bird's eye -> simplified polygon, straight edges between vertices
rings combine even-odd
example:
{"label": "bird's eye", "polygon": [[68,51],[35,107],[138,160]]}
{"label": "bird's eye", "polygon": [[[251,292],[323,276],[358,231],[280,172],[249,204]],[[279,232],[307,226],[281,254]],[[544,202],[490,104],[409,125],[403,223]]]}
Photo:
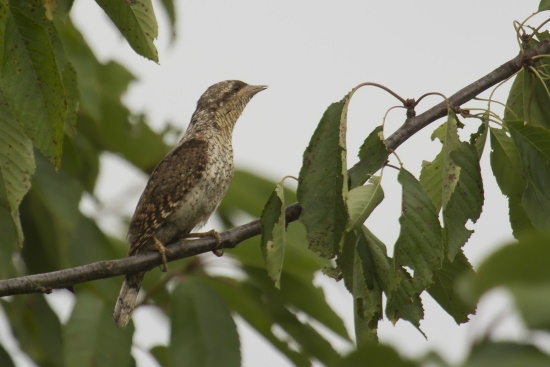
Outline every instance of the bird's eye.
{"label": "bird's eye", "polygon": [[234,86],[233,84],[232,91],[234,92],[238,92],[241,88],[241,86],[237,84],[235,84]]}

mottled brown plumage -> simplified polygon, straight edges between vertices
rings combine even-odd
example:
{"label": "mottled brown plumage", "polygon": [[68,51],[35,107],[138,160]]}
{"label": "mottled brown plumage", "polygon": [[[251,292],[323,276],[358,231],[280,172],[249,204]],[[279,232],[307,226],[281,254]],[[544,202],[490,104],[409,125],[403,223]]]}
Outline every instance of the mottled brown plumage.
{"label": "mottled brown plumage", "polygon": [[[205,223],[221,201],[226,192],[233,175],[232,131],[238,118],[251,98],[266,87],[249,85],[241,81],[229,80],[212,85],[200,98],[186,133],[174,149],[165,156],[154,170],[139,201],[131,221],[128,235],[129,245],[129,257],[147,251],[159,251],[164,258],[164,246],[188,235],[192,229]],[[144,273],[134,273],[126,275],[114,310],[113,319],[118,326],[126,326],[132,313]]]}

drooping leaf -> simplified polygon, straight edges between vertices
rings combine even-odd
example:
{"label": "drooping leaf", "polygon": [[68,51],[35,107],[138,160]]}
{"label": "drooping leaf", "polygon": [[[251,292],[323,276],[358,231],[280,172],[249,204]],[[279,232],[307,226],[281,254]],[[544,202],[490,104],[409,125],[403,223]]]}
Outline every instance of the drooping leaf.
{"label": "drooping leaf", "polygon": [[490,114],[486,111],[480,119],[481,123],[476,133],[472,134],[470,138],[470,144],[476,147],[478,157],[481,159],[486,143],[487,138],[489,130],[489,120]]}
{"label": "drooping leaf", "polygon": [[65,93],[65,99],[67,104],[66,123],[69,126],[73,129],[75,129],[77,114],[79,108],[80,100],[79,92],[77,82],[77,77],[76,72],[73,66],[69,63],[65,65],[65,66],[61,75]]}
{"label": "drooping leaf", "polygon": [[[439,137],[443,144],[443,163],[444,161],[442,177],[442,206],[444,209],[455,189],[459,179],[460,173],[460,167],[456,164],[452,158],[452,154],[458,147],[460,143],[458,136],[457,127],[458,121],[455,113],[451,110],[448,111],[448,121],[439,129],[443,128],[445,135]],[[434,134],[435,136],[438,132],[437,130]]]}
{"label": "drooping leaf", "polygon": [[473,276],[473,268],[461,250],[454,258],[452,262],[445,256],[442,268],[436,271],[434,275],[434,283],[427,290],[428,292],[448,314],[452,316],[457,324],[464,323],[469,320],[469,315],[475,313],[475,305],[471,305],[460,298],[459,294],[457,281],[464,276]]}
{"label": "drooping leaf", "polygon": [[362,230],[356,230],[357,236],[353,266],[353,283],[352,292],[354,300],[354,310],[355,332],[357,344],[362,344],[376,342],[378,341],[377,328],[378,330],[378,323],[382,318],[382,289],[377,280],[375,274],[376,271],[373,257],[370,251],[369,245]]}
{"label": "drooping leaf", "polygon": [[443,261],[444,251],[440,225],[437,212],[431,200],[414,176],[402,168],[398,176],[398,180],[402,186],[402,213],[399,219],[401,230],[394,249],[396,266],[407,266],[414,270],[413,282],[416,291],[421,292],[433,283],[433,273],[441,267]]}
{"label": "drooping leaf", "polygon": [[522,168],[527,185],[524,192],[522,203],[533,225],[540,230],[550,230],[550,224],[550,178],[550,130],[542,127],[526,125],[520,121],[508,121],[507,124],[512,138],[520,153]]}
{"label": "drooping leaf", "polygon": [[13,254],[17,252],[19,248],[18,244],[19,240],[17,230],[17,224],[14,223],[7,197],[7,193],[3,184],[2,172],[0,170],[0,253],[4,254],[0,258],[0,276],[5,279],[16,276],[16,272],[13,262]]}
{"label": "drooping leaf", "polygon": [[508,197],[510,223],[515,237],[519,238],[520,234],[530,232],[533,226],[521,202],[525,185],[525,181],[522,174],[520,154],[513,141],[506,133],[505,129],[490,128],[491,140],[491,168],[502,193]]}
{"label": "drooping leaf", "polygon": [[133,325],[123,328],[116,327],[112,321],[112,304],[104,301],[92,293],[83,291],[78,293],[73,311],[63,331],[63,346],[64,366],[70,367],[75,366],[127,366],[131,365],[132,358],[130,354],[134,329]]}
{"label": "drooping leaf", "polygon": [[388,257],[385,245],[371,232],[364,225],[362,229],[371,253],[375,271],[375,276],[378,283],[386,295],[387,299],[386,309],[385,313],[387,318],[394,323],[401,319],[407,320],[421,332],[420,327],[420,321],[423,317],[424,313],[422,303],[418,292],[415,291],[411,278],[405,270],[400,267],[393,269],[393,260]]}
{"label": "drooping leaf", "polygon": [[451,153],[451,158],[456,166],[460,168],[460,176],[454,191],[451,195],[449,200],[443,210],[444,234],[446,249],[446,254],[449,260],[453,261],[454,257],[469,238],[473,231],[465,227],[469,220],[475,223],[480,217],[484,200],[483,189],[480,166],[476,148],[467,143],[463,142]]}
{"label": "drooping leaf", "polygon": [[309,245],[311,250],[326,258],[333,258],[338,251],[338,246],[347,222],[347,210],[345,206],[345,196],[347,191],[346,146],[345,142],[347,97],[341,101],[332,104],[325,112],[304,153],[302,166],[299,177],[297,196],[302,208],[300,219],[306,228]]}
{"label": "drooping leaf", "polygon": [[6,199],[8,205],[6,209],[9,213],[11,217],[10,221],[15,229],[18,236],[18,242],[21,244],[23,240],[23,234],[20,226],[19,211],[19,206],[23,198],[30,188],[31,180],[35,170],[35,164],[32,143],[22,130],[11,113],[10,109],[3,93],[0,90],[0,170],[2,181],[2,185],[5,189]]}
{"label": "drooping leaf", "polygon": [[52,23],[45,18],[42,2],[38,0],[27,1],[19,0],[12,0],[7,14],[3,48],[4,52],[2,60],[0,88],[4,95],[11,113],[21,126],[24,132],[49,160],[59,168],[62,147],[63,129],[67,114],[67,108],[62,78],[60,70],[53,46],[56,42],[56,33]]}
{"label": "drooping leaf", "polygon": [[261,243],[262,253],[266,262],[266,268],[269,276],[274,282],[275,288],[280,288],[280,279],[283,265],[285,244],[286,223],[285,219],[284,196],[282,181],[276,187],[265,206],[260,219],[261,229],[262,227]]}
{"label": "drooping leaf", "polygon": [[39,366],[63,366],[63,360],[61,326],[57,316],[45,300],[43,295],[37,294],[30,295],[19,295],[15,297],[9,302],[3,302],[2,304],[11,325],[12,331],[18,342],[21,349]]}
{"label": "drooping leaf", "polygon": [[433,161],[423,161],[419,181],[424,188],[431,199],[433,204],[437,210],[441,210],[442,200],[442,180],[444,161],[443,157],[444,157],[443,151],[440,151]]}
{"label": "drooping leaf", "polygon": [[158,62],[158,53],[153,41],[158,37],[158,27],[154,11],[151,0],[111,1],[113,0],[95,0],[98,4],[105,12],[126,39],[132,48],[139,54],[153,61]]}
{"label": "drooping leaf", "polygon": [[358,155],[361,160],[351,168],[349,176],[350,180],[350,187],[353,188],[363,185],[368,180],[370,176],[383,167],[389,154],[388,150],[383,139],[383,131],[382,126],[377,126],[368,136],[361,147]]}
{"label": "drooping leaf", "polygon": [[[544,84],[549,88],[550,84],[548,80],[542,81],[530,70],[524,68],[516,76],[509,94],[504,115],[504,121],[511,121],[518,120],[525,121],[531,125],[550,128],[550,123],[547,118],[550,114],[550,97],[547,93]],[[535,64],[534,68],[538,69],[542,72],[548,74],[550,71],[550,66],[545,59],[541,59]]]}
{"label": "drooping leaf", "polygon": [[368,185],[355,187],[347,193],[346,201],[349,214],[349,221],[346,230],[350,230],[358,228],[362,225],[372,212],[382,201],[384,197],[383,189],[382,189],[380,176],[372,176]]}
{"label": "drooping leaf", "polygon": [[422,185],[431,199],[433,204],[438,211],[446,205],[455,189],[460,175],[460,169],[451,158],[451,153],[456,150],[460,143],[457,131],[457,123],[458,121],[454,112],[449,111],[447,121],[436,129],[432,135],[432,140],[438,138],[442,144],[442,149],[432,162],[423,161],[422,168],[419,180]]}
{"label": "drooping leaf", "polygon": [[184,365],[201,367],[206,366],[220,366],[237,367],[241,365],[240,346],[239,337],[235,323],[225,302],[209,285],[199,279],[190,277],[177,285],[172,294],[171,311],[171,334],[168,352],[171,365],[176,366]]}

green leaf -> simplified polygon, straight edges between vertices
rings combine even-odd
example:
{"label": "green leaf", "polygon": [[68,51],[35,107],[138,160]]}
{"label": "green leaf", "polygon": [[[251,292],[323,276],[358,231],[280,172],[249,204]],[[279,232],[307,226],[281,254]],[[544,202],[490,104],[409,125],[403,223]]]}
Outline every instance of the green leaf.
{"label": "green leaf", "polygon": [[365,235],[360,228],[357,232],[357,236],[353,266],[353,285],[352,292],[354,300],[354,313],[356,341],[358,345],[378,341],[377,331],[378,323],[382,318],[383,313],[382,308],[382,290],[375,276],[375,270],[374,261]]}
{"label": "green leaf", "polygon": [[21,0],[12,0],[10,5],[6,21],[4,51],[1,69],[0,89],[3,91],[11,113],[22,127],[24,132],[51,162],[59,168],[62,148],[63,129],[67,114],[67,108],[62,79],[54,51],[53,46],[57,41],[54,26],[45,18],[42,2],[38,0],[27,1]]}
{"label": "green leaf", "polygon": [[196,278],[187,278],[184,282],[178,283],[172,295],[171,311],[171,341],[169,347],[169,356],[171,365],[176,366],[237,366],[241,364],[239,336],[233,319],[225,302],[210,286]]}
{"label": "green leaf", "polygon": [[95,0],[110,18],[134,50],[139,54],[153,61],[158,62],[158,53],[153,42],[158,37],[158,27],[151,0],[134,0],[130,1],[112,0]]}
{"label": "green leaf", "polygon": [[134,331],[133,325],[123,328],[117,328],[111,320],[112,308],[111,302],[107,303],[95,295],[89,292],[79,292],[76,298],[76,303],[69,320],[64,327],[63,339],[64,355],[64,366],[70,367],[75,366],[129,366],[132,360],[130,353],[132,344],[132,338]]}
{"label": "green leaf", "polygon": [[486,342],[475,345],[468,359],[463,365],[465,367],[484,367],[488,366],[511,367],[523,366],[536,367],[544,367],[550,365],[550,356],[544,353],[534,346],[525,344],[519,344],[508,342]]}
{"label": "green leaf", "polygon": [[354,188],[348,192],[346,200],[349,214],[349,221],[346,229],[347,231],[358,228],[362,225],[372,212],[382,201],[384,197],[383,189],[382,189],[380,176],[372,176],[370,180],[370,184],[363,186],[359,186]]}
{"label": "green leaf", "polygon": [[77,77],[76,72],[73,66],[69,63],[65,65],[62,74],[62,80],[65,92],[65,99],[67,104],[66,123],[69,126],[74,130],[76,127],[77,113],[79,109],[79,103],[80,97],[77,82]]}
{"label": "green leaf", "polygon": [[[442,147],[444,166],[443,164],[442,181],[442,207],[445,208],[458,183],[460,172],[460,168],[454,161],[451,155],[458,147],[460,143],[458,136],[457,127],[458,121],[455,113],[451,110],[448,111],[448,121],[439,129],[444,128],[445,136],[440,138],[443,144],[443,149]],[[436,135],[437,131],[433,133]]]}
{"label": "green leaf", "polygon": [[363,185],[370,177],[370,176],[383,167],[387,160],[389,153],[384,141],[383,134],[383,130],[382,126],[377,126],[368,136],[361,147],[358,155],[361,160],[351,168],[349,176],[351,184],[349,185],[353,188]]}
{"label": "green leaf", "polygon": [[509,137],[504,129],[500,129],[490,128],[491,142],[491,168],[498,184],[503,194],[507,196],[509,201],[509,209],[510,223],[515,237],[519,238],[520,234],[529,232],[534,228],[521,203],[526,180],[522,177],[521,160],[519,151],[514,144],[513,140]]}
{"label": "green leaf", "polygon": [[476,147],[478,157],[481,159],[483,153],[487,138],[489,130],[489,121],[490,115],[487,110],[480,119],[481,123],[479,127],[477,132],[471,135],[470,140],[470,144]]}
{"label": "green leaf", "polygon": [[[550,84],[547,80],[542,82],[531,70],[523,69],[517,74],[509,94],[504,115],[504,120],[507,121],[521,120],[526,122],[531,125],[550,128],[550,123],[547,118],[550,114],[550,98],[547,93],[545,87],[550,89]],[[550,66],[545,59],[540,59],[534,67],[541,72],[548,74],[550,71]]]}
{"label": "green leaf", "polygon": [[0,252],[3,256],[0,256],[0,276],[3,280],[17,275],[13,261],[13,255],[19,251],[19,240],[16,225],[13,220],[13,219],[7,198],[7,194],[3,182],[2,172],[0,170]]}
{"label": "green leaf", "polygon": [[398,180],[401,184],[403,189],[402,200],[402,213],[399,219],[401,230],[394,249],[396,266],[407,266],[414,270],[413,282],[416,291],[420,292],[427,288],[433,281],[432,277],[434,272],[441,268],[444,254],[444,248],[441,234],[442,230],[439,221],[437,211],[432,202],[418,181],[409,172],[402,168],[398,176]]}
{"label": "green leaf", "polygon": [[444,234],[447,256],[451,262],[469,238],[473,230],[466,229],[466,223],[470,220],[475,223],[481,214],[484,198],[480,166],[476,148],[467,143],[463,142],[451,153],[451,158],[456,166],[460,168],[460,175],[457,184],[446,205],[443,210]]}
{"label": "green leaf", "polygon": [[262,227],[261,244],[262,253],[266,262],[266,268],[269,276],[274,282],[275,288],[280,288],[280,279],[283,265],[285,244],[285,234],[286,230],[284,200],[284,195],[282,181],[276,187],[265,206],[260,219],[261,229]]}
{"label": "green leaf", "polygon": [[332,104],[325,112],[304,153],[303,162],[299,177],[297,196],[302,208],[300,219],[306,228],[309,245],[311,250],[326,258],[333,258],[338,251],[338,247],[347,222],[347,211],[344,200],[347,190],[346,153],[345,137],[346,127],[346,110],[348,96],[341,101]]}
{"label": "green leaf", "polygon": [[459,297],[459,292],[457,286],[457,280],[464,276],[473,276],[473,268],[461,250],[454,258],[452,262],[445,256],[442,268],[436,271],[434,275],[434,283],[427,289],[428,293],[432,296],[447,313],[453,317],[457,324],[464,323],[469,320],[469,315],[475,313],[475,306],[468,303]]}
{"label": "green leaf", "polygon": [[534,226],[541,230],[550,230],[550,224],[550,178],[550,130],[541,127],[525,125],[519,121],[508,121],[507,124],[512,138],[521,155],[521,162],[523,171],[527,184],[524,193],[522,202],[526,212]]}
{"label": "green leaf", "polygon": [[11,325],[12,331],[18,342],[21,349],[39,366],[62,366],[63,355],[62,348],[61,325],[56,315],[45,300],[43,295],[35,294],[31,295],[19,295],[13,298],[11,302],[2,302],[3,306]]}
{"label": "green leaf", "polygon": [[372,257],[377,281],[387,296],[386,315],[391,322],[396,323],[400,318],[409,321],[421,332],[420,327],[420,322],[424,314],[421,300],[419,294],[414,289],[411,278],[405,270],[400,267],[393,269],[393,260],[387,256],[387,251],[385,245],[373,234],[363,225],[363,232],[368,244]]}
{"label": "green leaf", "polygon": [[442,149],[432,162],[423,161],[419,181],[426,191],[426,192],[431,199],[433,204],[437,210],[441,210],[442,200],[442,183],[444,160],[444,153]]}
{"label": "green leaf", "polygon": [[458,121],[454,112],[449,109],[447,122],[438,127],[432,134],[432,140],[438,138],[442,144],[442,149],[432,162],[423,161],[420,177],[420,182],[431,199],[434,206],[438,210],[446,206],[458,182],[460,174],[460,169],[451,158],[451,153],[458,148],[460,141],[458,137],[457,126]]}
{"label": "green leaf", "polygon": [[12,222],[18,236],[18,241],[20,245],[23,240],[23,234],[20,223],[19,214],[19,206],[23,198],[30,188],[30,182],[35,170],[35,164],[32,143],[27,137],[22,130],[11,113],[10,109],[3,93],[0,90],[0,175],[2,179],[2,185],[5,189],[8,211],[11,217],[10,222]]}
{"label": "green leaf", "polygon": [[550,10],[550,0],[541,0],[540,4],[539,5],[538,11],[541,12],[541,11]]}
{"label": "green leaf", "polygon": [[522,176],[520,156],[519,151],[514,144],[513,140],[508,136],[506,130],[502,129],[491,128],[491,145],[492,149],[491,156],[491,164],[494,176],[503,194],[509,197],[514,196],[521,196],[525,186],[525,182]]}

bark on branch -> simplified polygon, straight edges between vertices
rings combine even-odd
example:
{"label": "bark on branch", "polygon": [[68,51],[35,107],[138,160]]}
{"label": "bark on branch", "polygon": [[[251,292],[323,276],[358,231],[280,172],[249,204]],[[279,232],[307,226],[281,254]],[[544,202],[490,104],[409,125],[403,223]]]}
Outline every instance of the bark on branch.
{"label": "bark on branch", "polygon": [[[148,271],[162,263],[159,253],[151,253],[114,260],[101,261],[77,267],[41,274],[29,275],[0,281],[0,297],[28,293],[50,293],[53,289],[70,287],[79,283],[122,275],[128,273],[140,271]],[[534,47],[526,49],[521,54],[510,60],[483,77],[462,89],[447,99],[453,108],[459,106],[469,101],[479,94],[511,76],[518,71],[535,56],[546,54],[550,54],[550,41],[546,39]],[[446,102],[442,102],[417,116],[407,119],[401,127],[386,139],[386,145],[390,150],[394,150],[417,132],[431,123],[446,115],[448,106]],[[219,248],[214,238],[202,238],[193,241],[182,240],[168,246],[172,252],[167,258],[168,262],[212,251]],[[261,233],[259,219],[246,224],[221,233],[222,242],[221,248],[233,248],[246,239],[259,235]],[[287,223],[299,219],[301,208],[297,202],[286,208]]]}

